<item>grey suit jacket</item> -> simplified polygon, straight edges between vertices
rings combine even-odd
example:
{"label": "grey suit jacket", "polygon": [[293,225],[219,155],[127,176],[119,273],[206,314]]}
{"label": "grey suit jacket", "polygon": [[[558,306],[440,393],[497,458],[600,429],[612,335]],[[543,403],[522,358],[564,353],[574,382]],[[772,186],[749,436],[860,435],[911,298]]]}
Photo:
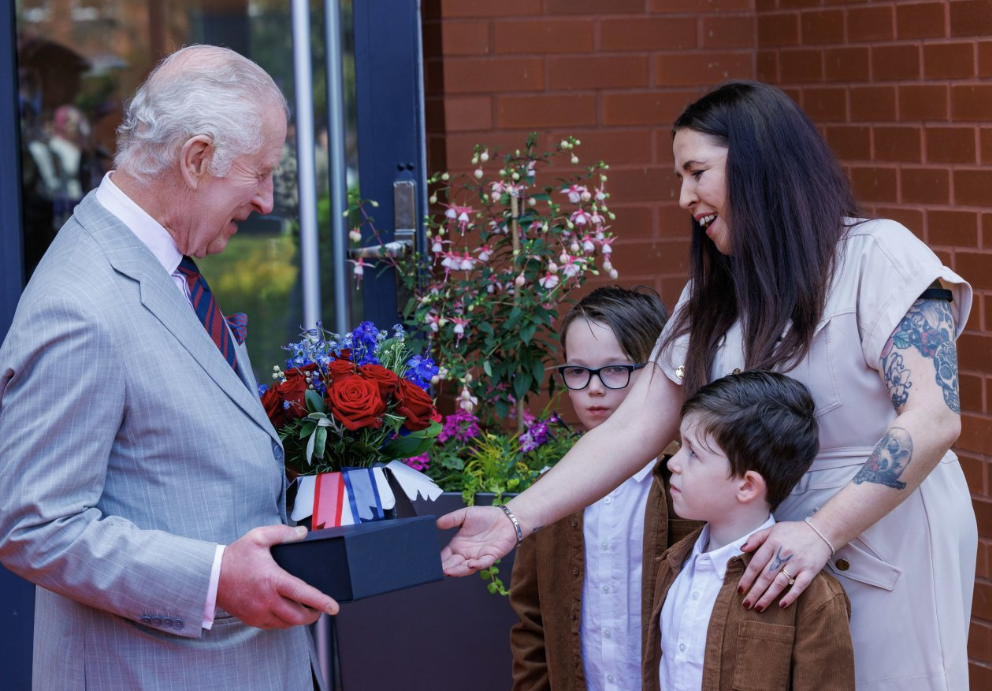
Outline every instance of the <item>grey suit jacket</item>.
{"label": "grey suit jacket", "polygon": [[22,295],[10,332],[0,349],[0,560],[7,568],[37,584],[33,680],[35,689],[156,689],[236,688],[240,690],[311,689],[312,640],[306,628],[264,631],[247,626],[219,609],[211,631],[201,627],[216,544],[229,544],[254,527],[286,522],[282,446],[259,401],[245,348],[238,348],[239,374],[229,366],[170,277],[138,238],[89,194],[60,231]]}

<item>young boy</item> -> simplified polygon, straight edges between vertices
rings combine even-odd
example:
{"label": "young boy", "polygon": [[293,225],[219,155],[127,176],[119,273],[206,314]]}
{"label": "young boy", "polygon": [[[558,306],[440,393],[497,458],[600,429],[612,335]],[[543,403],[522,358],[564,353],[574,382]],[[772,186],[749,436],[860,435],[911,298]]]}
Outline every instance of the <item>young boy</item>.
{"label": "young boy", "polygon": [[[511,631],[514,691],[608,689],[628,691],[640,689],[640,623],[651,602],[657,556],[698,524],[674,519],[670,524],[668,504],[660,475],[650,474],[656,460],[652,458],[642,471],[595,504],[556,523],[527,539],[517,551],[512,577],[511,604],[521,618]],[[668,316],[662,303],[655,293],[607,286],[593,291],[566,315],[558,328],[566,360],[559,370],[579,420],[588,430],[606,420],[623,401],[635,377],[651,375],[643,369]],[[642,578],[642,553],[645,567]]]}
{"label": "young boy", "polygon": [[[682,408],[681,449],[670,459],[672,507],[681,517],[708,521],[705,526],[669,549],[659,561],[651,616],[646,631],[643,677],[645,690],[684,691],[746,689],[758,691],[854,690],[853,648],[849,630],[850,604],[838,581],[823,572],[817,575],[793,605],[785,609],[775,603],[762,613],[747,607],[735,588],[751,556],[740,551],[752,533],[775,524],[771,512],[788,495],[812,463],[820,445],[813,401],[804,385],[783,375],[764,372],[746,372],[721,378],[705,386],[688,399]],[[791,586],[797,574],[788,571],[792,554],[781,553],[770,563]]]}

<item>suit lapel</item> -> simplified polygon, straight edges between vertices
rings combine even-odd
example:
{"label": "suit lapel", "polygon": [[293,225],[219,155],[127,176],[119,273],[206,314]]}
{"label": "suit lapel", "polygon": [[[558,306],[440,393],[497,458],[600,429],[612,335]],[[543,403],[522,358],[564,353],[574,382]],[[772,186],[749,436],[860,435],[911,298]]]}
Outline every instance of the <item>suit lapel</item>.
{"label": "suit lapel", "polygon": [[139,284],[142,305],[157,318],[188,352],[192,358],[226,395],[272,437],[278,441],[278,437],[259,401],[256,388],[249,383],[254,381],[247,356],[247,348],[238,346],[239,372],[235,372],[227,362],[189,304],[153,255],[125,225],[97,202],[94,194],[90,194],[82,201],[75,214],[80,223],[101,247],[108,260],[117,272]]}

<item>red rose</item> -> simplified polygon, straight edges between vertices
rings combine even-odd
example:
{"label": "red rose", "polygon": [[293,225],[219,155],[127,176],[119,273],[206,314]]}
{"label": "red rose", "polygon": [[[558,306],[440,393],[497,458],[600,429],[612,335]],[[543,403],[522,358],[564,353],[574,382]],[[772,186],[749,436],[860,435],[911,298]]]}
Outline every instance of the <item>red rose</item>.
{"label": "red rose", "polygon": [[335,359],[330,362],[328,369],[332,382],[341,382],[355,375],[355,366],[351,361],[344,359]]}
{"label": "red rose", "polygon": [[326,401],[332,413],[347,429],[355,431],[365,427],[379,428],[382,424],[381,416],[386,412],[386,405],[379,392],[379,387],[375,382],[356,376],[350,376],[343,380],[337,380],[328,390]]}
{"label": "red rose", "polygon": [[305,376],[298,370],[289,370],[286,380],[275,387],[283,401],[290,404],[284,412],[287,419],[303,418],[307,415],[305,395],[309,385]]}
{"label": "red rose", "polygon": [[269,387],[261,398],[261,402],[273,426],[277,429],[281,428],[285,424],[286,420],[285,411],[283,407],[283,400],[276,386]]}
{"label": "red rose", "polygon": [[378,364],[367,364],[359,368],[360,373],[366,378],[373,381],[378,385],[381,397],[387,402],[394,395],[399,386],[399,378],[396,373]]}
{"label": "red rose", "polygon": [[395,412],[405,417],[405,427],[412,432],[426,429],[430,424],[436,412],[432,398],[420,387],[404,379],[399,381],[398,404]]}

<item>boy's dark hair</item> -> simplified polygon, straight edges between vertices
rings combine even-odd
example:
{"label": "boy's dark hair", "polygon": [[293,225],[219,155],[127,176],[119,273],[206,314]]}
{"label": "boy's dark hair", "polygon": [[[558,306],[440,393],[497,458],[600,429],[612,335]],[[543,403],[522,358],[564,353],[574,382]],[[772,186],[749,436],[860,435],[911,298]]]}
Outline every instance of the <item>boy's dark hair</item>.
{"label": "boy's dark hair", "polygon": [[626,289],[619,286],[599,287],[581,300],[562,318],[558,328],[559,339],[565,352],[565,339],[569,326],[577,319],[583,319],[608,326],[614,333],[622,350],[632,363],[642,363],[647,361],[668,318],[667,309],[656,292],[645,286],[637,286],[631,289]]}
{"label": "boy's dark hair", "polygon": [[749,371],[723,377],[703,386],[684,403],[680,412],[683,419],[690,414],[695,417],[699,439],[709,434],[728,458],[732,477],[743,477],[748,470],[761,474],[767,486],[767,501],[773,511],[785,499],[811,465],[819,450],[819,432],[814,402],[806,386],[795,379],[773,372]]}

